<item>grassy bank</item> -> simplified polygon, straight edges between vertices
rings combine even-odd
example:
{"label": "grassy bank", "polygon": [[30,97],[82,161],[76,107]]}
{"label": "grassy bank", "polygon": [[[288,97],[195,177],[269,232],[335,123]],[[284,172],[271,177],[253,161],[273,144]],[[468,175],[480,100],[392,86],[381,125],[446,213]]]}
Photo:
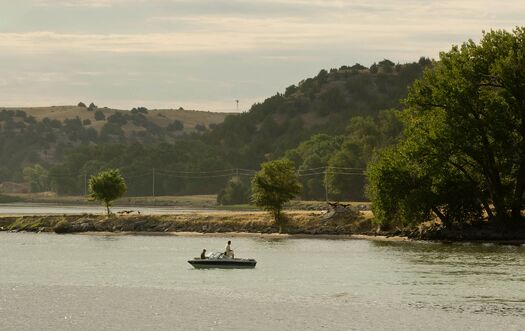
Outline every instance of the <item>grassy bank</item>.
{"label": "grassy bank", "polygon": [[[215,233],[236,232],[259,233],[276,233],[280,230],[273,220],[267,213],[257,212],[250,213],[242,212],[225,212],[223,213],[202,213],[171,215],[139,215],[117,216],[108,217],[91,215],[63,216],[38,216],[8,217],[0,218],[0,228],[5,231],[55,232],[60,233],[93,232],[188,232]],[[322,213],[316,212],[289,212],[287,216],[287,220],[283,229],[283,233],[294,234],[342,234],[363,233],[371,230],[371,223],[369,219],[358,216],[352,219],[325,219]]]}
{"label": "grassy bank", "polygon": [[11,203],[25,201],[21,198],[16,196],[9,195],[6,195],[0,194],[0,203]]}
{"label": "grassy bank", "polygon": [[[203,209],[213,209],[235,211],[253,211],[257,207],[247,204],[222,206],[217,204],[217,195],[191,195],[189,196],[165,196],[153,197],[149,196],[145,197],[124,197],[117,200],[114,204],[116,206],[164,206],[188,208]],[[17,202],[46,203],[69,205],[99,205],[98,202],[89,201],[85,196],[61,196],[51,192],[43,193],[24,193],[0,195],[0,203]],[[285,209],[290,210],[326,210],[327,205],[325,201],[311,201],[293,200],[285,205]],[[355,206],[359,206],[363,209],[369,209],[369,203],[365,202],[343,202]],[[6,199],[3,202],[2,198]]]}

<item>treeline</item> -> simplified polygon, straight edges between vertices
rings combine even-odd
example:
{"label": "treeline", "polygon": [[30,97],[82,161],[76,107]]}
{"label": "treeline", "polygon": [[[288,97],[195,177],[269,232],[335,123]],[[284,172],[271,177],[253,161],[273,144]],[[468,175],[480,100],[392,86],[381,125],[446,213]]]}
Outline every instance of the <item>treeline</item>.
{"label": "treeline", "polygon": [[[47,172],[48,180],[25,179],[34,182],[48,182],[48,188],[63,194],[82,194],[85,186],[85,175],[93,174],[105,169],[120,168],[129,185],[128,195],[152,195],[153,168],[156,172],[156,195],[221,193],[219,199],[234,195],[237,202],[247,198],[238,192],[249,192],[249,172],[239,175],[217,172],[215,177],[201,178],[185,173],[201,172],[205,173],[234,168],[257,170],[262,162],[286,157],[292,160],[301,174],[300,178],[304,189],[300,195],[305,199],[325,199],[327,192],[331,199],[366,199],[364,192],[365,179],[364,171],[375,150],[394,143],[400,134],[401,126],[396,114],[402,107],[401,101],[407,94],[408,86],[421,76],[424,69],[433,65],[429,59],[421,58],[417,63],[399,64],[384,60],[367,68],[359,64],[328,70],[321,70],[317,76],[288,87],[284,93],[279,93],[254,106],[246,113],[228,116],[223,123],[214,126],[200,135],[183,136],[170,143],[163,142],[162,131],[152,126],[145,130],[160,135],[153,138],[130,139],[120,132],[123,125],[130,121],[142,123],[141,111],[137,109],[128,115],[120,115],[108,121],[106,129],[91,140],[83,140],[60,151],[60,162],[52,164],[38,161]],[[81,137],[83,131],[76,122],[77,134]]]}
{"label": "treeline", "polygon": [[230,116],[203,137],[205,142],[220,149],[231,162],[243,168],[258,168],[262,162],[278,158],[315,134],[324,133],[330,135],[344,135],[351,119],[357,116],[367,116],[376,117],[380,111],[387,109],[401,109],[401,101],[407,94],[408,86],[421,76],[424,69],[431,65],[431,60],[422,57],[418,62],[403,64],[395,64],[387,59],[367,68],[358,64],[350,67],[344,66],[338,69],[322,70],[316,77],[303,80],[297,85],[290,85],[283,94],[279,93],[258,104],[253,105],[250,111],[237,116]]}
{"label": "treeline", "polygon": [[[118,112],[106,116],[104,112],[93,104],[88,107],[82,105],[86,112],[92,112],[93,119],[70,118],[62,121],[55,119],[45,118],[39,121],[22,110],[0,109],[0,164],[0,183],[7,181],[21,182],[24,176],[23,171],[24,167],[31,166],[38,164],[48,169],[54,164],[61,161],[66,151],[76,148],[82,145],[127,144],[137,143],[148,144],[157,144],[163,142],[172,142],[178,139],[181,135],[184,125],[181,121],[175,120],[164,127],[159,126],[145,116],[148,110],[143,107],[135,108],[126,113]],[[124,131],[123,127],[129,123],[133,125],[136,130]],[[103,123],[100,130],[96,130],[92,125],[98,122]],[[195,128],[198,132],[209,130],[202,125]]]}
{"label": "treeline", "polygon": [[206,194],[216,193],[226,185],[230,172],[217,172],[216,169],[228,169],[230,165],[222,157],[219,152],[200,141],[196,140],[185,139],[171,144],[146,145],[137,143],[128,145],[102,145],[82,146],[66,153],[63,162],[50,168],[48,175],[54,189],[60,194],[71,194],[76,195],[85,193],[86,178],[106,169],[118,168],[126,179],[128,187],[128,195],[134,196],[157,195]]}

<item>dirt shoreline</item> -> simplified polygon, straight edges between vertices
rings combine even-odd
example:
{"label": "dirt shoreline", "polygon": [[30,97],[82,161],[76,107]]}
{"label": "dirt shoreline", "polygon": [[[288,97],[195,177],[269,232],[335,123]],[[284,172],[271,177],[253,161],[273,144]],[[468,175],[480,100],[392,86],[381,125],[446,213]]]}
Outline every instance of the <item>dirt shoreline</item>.
{"label": "dirt shoreline", "polygon": [[446,243],[466,242],[475,243],[491,243],[505,245],[525,245],[525,227],[502,229],[487,225],[481,227],[473,226],[450,230],[441,228],[416,228],[405,231],[376,231],[371,218],[365,213],[358,213],[342,218],[327,217],[326,213],[307,211],[296,211],[287,213],[287,220],[283,227],[283,231],[279,234],[279,228],[267,213],[257,212],[243,212],[199,213],[164,215],[137,215],[115,216],[87,215],[5,216],[0,216],[0,231],[19,232],[52,232],[60,234],[113,235],[117,236],[121,235],[212,236],[276,238],[358,239],[385,241],[396,241],[419,240]]}
{"label": "dirt shoreline", "polygon": [[[0,230],[9,231],[50,232],[62,233],[107,232],[119,233],[124,232],[140,232],[157,233],[180,232],[207,233],[258,233],[271,234],[279,232],[279,227],[268,213],[258,212],[232,212],[208,213],[202,212],[198,213],[159,215],[113,215],[109,217],[97,215],[75,215],[15,216],[0,216]],[[283,226],[283,233],[290,234],[301,234],[320,235],[324,234],[337,235],[347,235],[364,232],[365,229],[370,229],[371,224],[370,220],[357,215],[352,219],[325,219],[322,212],[304,211],[287,212],[287,219]]]}

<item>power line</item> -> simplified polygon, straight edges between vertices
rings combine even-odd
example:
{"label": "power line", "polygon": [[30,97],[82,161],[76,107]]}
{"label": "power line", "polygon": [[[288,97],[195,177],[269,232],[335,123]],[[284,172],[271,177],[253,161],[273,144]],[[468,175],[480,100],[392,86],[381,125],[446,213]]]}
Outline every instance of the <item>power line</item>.
{"label": "power line", "polygon": [[[168,177],[193,179],[204,178],[214,178],[234,176],[252,176],[256,174],[258,170],[240,168],[222,169],[218,170],[200,171],[165,170],[152,169],[152,172],[148,173],[141,172],[127,173],[123,172],[122,176],[127,180],[145,177],[151,175],[153,180],[160,175]],[[299,177],[312,176],[324,174],[341,175],[365,175],[365,168],[337,167],[326,166],[324,167],[319,167],[297,170],[297,174]],[[82,173],[77,175],[71,174],[48,174],[48,177],[57,179],[62,178],[83,178],[86,180],[93,175],[90,174]],[[152,186],[152,192],[154,189]]]}

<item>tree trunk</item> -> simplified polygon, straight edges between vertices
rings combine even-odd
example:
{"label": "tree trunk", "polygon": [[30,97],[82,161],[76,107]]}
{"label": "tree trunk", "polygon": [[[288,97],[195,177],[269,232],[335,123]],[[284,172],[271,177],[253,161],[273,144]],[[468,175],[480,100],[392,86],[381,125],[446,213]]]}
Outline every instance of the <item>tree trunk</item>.
{"label": "tree trunk", "polygon": [[281,214],[281,210],[279,209],[275,211],[274,216],[276,222],[279,228],[279,232],[281,235],[282,231],[282,225]]}
{"label": "tree trunk", "polygon": [[[521,123],[520,129],[522,138],[520,149],[520,162],[516,181],[516,185],[513,196],[513,200],[511,206],[511,218],[514,220],[522,220],[521,212],[523,205],[523,194],[525,191],[525,119],[522,118]],[[525,104],[522,109],[525,110]]]}
{"label": "tree trunk", "polygon": [[[465,175],[470,181],[476,185],[477,185],[477,183],[468,172],[461,164],[448,160],[449,163]],[[483,196],[479,199],[484,208],[488,216],[489,221],[490,220],[494,220],[494,216],[491,209],[490,210],[490,205],[487,200],[484,196],[484,194],[481,195]]]}
{"label": "tree trunk", "polygon": [[109,202],[105,202],[107,211],[107,215],[109,218],[110,215]]}
{"label": "tree trunk", "polygon": [[489,221],[492,221],[494,218],[494,216],[490,207],[490,205],[486,199],[482,197],[481,202],[484,208],[487,213]]}
{"label": "tree trunk", "polygon": [[521,211],[523,208],[523,194],[525,190],[525,165],[521,164],[520,169],[518,175],[512,203],[511,208],[511,216],[512,220],[522,220]]}
{"label": "tree trunk", "polygon": [[485,178],[487,179],[489,186],[489,192],[496,212],[495,219],[496,221],[501,222],[508,220],[508,209],[505,203],[503,188],[499,171],[494,153],[486,133],[484,132],[481,137],[481,140],[484,147],[487,158],[481,164]]}
{"label": "tree trunk", "polygon": [[436,214],[446,228],[450,228],[452,224],[449,220],[438,208],[434,207],[432,207],[432,211]]}
{"label": "tree trunk", "polygon": [[501,190],[499,189],[494,189],[492,195],[492,201],[496,212],[495,219],[498,222],[504,222],[508,220],[508,212],[504,202],[503,196],[502,198],[501,194]]}

